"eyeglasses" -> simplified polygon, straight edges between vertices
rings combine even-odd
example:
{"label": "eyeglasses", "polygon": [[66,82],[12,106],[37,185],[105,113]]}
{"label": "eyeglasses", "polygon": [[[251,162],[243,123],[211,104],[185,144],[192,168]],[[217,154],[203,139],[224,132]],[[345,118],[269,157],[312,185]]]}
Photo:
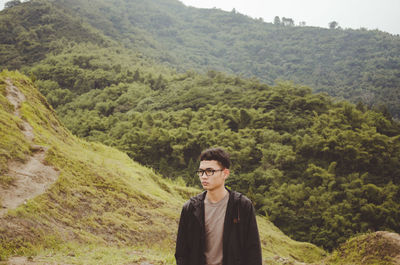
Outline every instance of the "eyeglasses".
{"label": "eyeglasses", "polygon": [[222,171],[225,169],[220,169],[216,170],[212,169],[206,169],[204,170],[200,169],[196,171],[196,174],[200,177],[202,177],[205,172],[206,176],[210,176],[215,175],[213,174],[218,171]]}

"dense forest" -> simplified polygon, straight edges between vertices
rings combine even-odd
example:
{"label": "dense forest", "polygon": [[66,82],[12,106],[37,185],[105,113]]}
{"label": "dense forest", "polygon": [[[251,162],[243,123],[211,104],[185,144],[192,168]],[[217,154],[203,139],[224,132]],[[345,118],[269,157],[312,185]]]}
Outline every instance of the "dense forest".
{"label": "dense forest", "polygon": [[290,83],[281,83],[274,87],[223,75],[211,71],[206,77],[189,74],[178,75],[173,81],[165,81],[162,76],[152,81],[161,88],[155,90],[140,81],[109,86],[103,90],[92,90],[57,108],[64,122],[76,135],[117,147],[125,151],[135,160],[152,167],[165,176],[171,178],[182,177],[189,184],[195,185],[199,182],[193,173],[197,166],[196,159],[201,150],[210,146],[224,146],[232,155],[234,173],[228,181],[228,185],[247,194],[254,202],[258,211],[268,215],[282,230],[300,240],[310,241],[331,249],[353,234],[370,230],[398,230],[397,220],[400,216],[399,163],[400,151],[399,126],[381,113],[372,111],[360,104],[356,106],[346,103],[332,103],[331,99],[323,95],[313,95],[310,89],[296,86]]}
{"label": "dense forest", "polygon": [[[50,2],[41,0],[20,4],[0,12],[1,68],[17,68],[31,76],[64,123],[74,134],[92,141],[98,141],[118,148],[140,163],[150,166],[167,178],[181,178],[189,185],[199,185],[194,173],[197,166],[197,157],[202,149],[212,146],[222,146],[231,153],[233,163],[232,174],[228,180],[229,186],[244,193],[252,199],[258,212],[265,215],[286,233],[296,239],[311,242],[330,250],[355,234],[369,231],[386,230],[399,232],[400,208],[400,125],[391,116],[397,114],[400,38],[377,31],[353,30],[328,30],[306,27],[287,27],[266,23],[232,12],[190,9],[173,0],[143,1],[58,1]],[[314,93],[312,88],[355,100],[369,98],[355,104],[335,99],[324,93]],[[273,83],[275,79],[295,80]],[[379,105],[385,99],[387,106]]]}
{"label": "dense forest", "polygon": [[[177,0],[130,0],[96,1],[62,0],[53,1],[52,6],[57,6],[57,10],[50,11],[50,6],[39,8],[39,2],[43,6],[47,2],[42,0],[34,0],[30,5],[36,4],[35,9],[18,13],[18,6],[4,11],[6,23],[2,23],[7,36],[0,43],[9,45],[11,54],[19,53],[28,62],[42,57],[31,56],[35,49],[53,50],[57,47],[37,47],[50,38],[75,38],[75,41],[100,41],[94,32],[88,32],[89,25],[100,33],[128,48],[180,71],[191,69],[205,73],[209,70],[215,70],[245,77],[255,77],[272,86],[276,80],[289,80],[309,86],[316,92],[325,92],[339,99],[348,99],[355,103],[362,102],[368,106],[387,108],[394,117],[400,118],[400,96],[399,92],[400,76],[400,37],[375,30],[327,29],[279,23],[279,19],[274,24],[265,22],[260,19],[253,19],[235,11],[227,12],[216,9],[198,9],[185,6]],[[18,67],[25,61],[16,56],[15,62],[9,62],[1,55],[1,67]],[[71,23],[64,21],[69,17],[73,17]],[[16,15],[19,19],[6,19]]]}

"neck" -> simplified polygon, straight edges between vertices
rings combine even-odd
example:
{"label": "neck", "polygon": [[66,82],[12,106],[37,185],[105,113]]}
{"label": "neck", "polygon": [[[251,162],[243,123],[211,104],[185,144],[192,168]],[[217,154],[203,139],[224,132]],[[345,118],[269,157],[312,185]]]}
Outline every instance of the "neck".
{"label": "neck", "polygon": [[228,192],[223,185],[222,187],[214,190],[211,190],[207,191],[206,198],[207,196],[207,200],[213,203],[217,202],[224,198],[224,197]]}

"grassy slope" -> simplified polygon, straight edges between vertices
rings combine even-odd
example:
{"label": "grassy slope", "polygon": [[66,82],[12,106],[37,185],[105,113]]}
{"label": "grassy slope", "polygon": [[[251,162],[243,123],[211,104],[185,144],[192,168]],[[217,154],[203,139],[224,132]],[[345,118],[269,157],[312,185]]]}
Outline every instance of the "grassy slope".
{"label": "grassy slope", "polygon": [[[46,162],[61,171],[59,178],[46,192],[14,210],[10,210],[6,216],[0,219],[0,261],[10,256],[32,256],[35,261],[80,264],[122,264],[149,261],[155,264],[174,264],[173,253],[178,219],[182,203],[200,190],[185,187],[182,183],[169,181],[161,178],[151,170],[134,162],[125,154],[115,149],[96,143],[89,143],[75,137],[60,124],[53,111],[28,78],[16,72],[3,71],[0,75],[0,176],[6,176],[6,161],[13,159],[25,160],[30,154],[30,144],[24,138],[19,128],[21,120],[12,115],[13,108],[5,98],[5,78],[10,77],[15,85],[26,95],[27,100],[21,107],[21,116],[33,126],[35,135],[35,144],[48,147]],[[258,217],[265,259],[269,261],[276,255],[310,262],[321,259],[325,252],[310,244],[299,243],[291,240],[264,218]]]}
{"label": "grassy slope", "polygon": [[[345,264],[362,265],[366,264],[375,265],[385,265],[398,264],[400,257],[400,246],[398,242],[397,243],[388,236],[389,232],[376,232],[362,235],[352,238],[343,244],[337,249],[325,260],[326,264],[337,265]],[[392,233],[398,238],[398,234]]]}

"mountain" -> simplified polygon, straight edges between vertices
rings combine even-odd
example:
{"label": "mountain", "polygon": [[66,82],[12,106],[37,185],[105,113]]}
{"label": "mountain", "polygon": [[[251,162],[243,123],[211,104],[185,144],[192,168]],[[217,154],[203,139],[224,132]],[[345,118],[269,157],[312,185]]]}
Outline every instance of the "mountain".
{"label": "mountain", "polygon": [[[73,136],[59,121],[53,110],[29,79],[17,72],[2,71],[0,75],[0,140],[0,194],[2,209],[0,213],[0,260],[6,260],[11,256],[24,256],[29,257],[25,264],[47,263],[51,262],[67,264],[136,264],[140,262],[151,262],[155,264],[174,264],[173,254],[174,244],[181,206],[192,195],[201,191],[162,178],[152,170],[144,167],[133,161],[124,153],[98,143],[90,143]],[[312,262],[323,258],[324,251],[308,243],[301,243],[291,240],[264,217],[257,217],[259,225],[265,261],[272,260],[275,255],[299,261]],[[10,260],[25,260],[21,257]]]}
{"label": "mountain", "polygon": [[[122,0],[70,1],[51,1],[58,11],[51,10],[51,14],[56,14],[62,10],[58,20],[72,19],[75,26],[68,29],[75,32],[77,41],[83,41],[82,34],[89,25],[113,40],[150,58],[181,71],[192,69],[199,71],[215,70],[247,77],[255,77],[271,86],[276,80],[289,80],[309,86],[316,92],[325,92],[340,99],[349,99],[355,103],[362,102],[370,107],[387,108],[392,115],[398,118],[400,114],[399,101],[400,37],[379,31],[330,29],[321,28],[277,25],[250,18],[234,11],[226,12],[216,9],[199,9],[185,6],[177,0],[154,0],[150,1],[136,0],[126,1]],[[4,56],[2,67],[15,67],[21,64],[10,59],[17,52],[11,45],[16,42],[24,50],[18,49],[20,53],[32,55],[43,40],[42,35],[48,31],[50,37],[72,36],[64,33],[65,29],[55,33],[52,27],[41,29],[35,27],[36,23],[53,24],[54,17],[45,15],[47,20],[38,21],[15,11],[24,6],[18,6],[2,11],[2,17],[8,17],[7,22],[3,23],[5,35],[2,39],[3,48],[11,48]],[[31,1],[28,5],[45,5],[47,1]],[[29,20],[31,24],[20,26],[20,21]],[[35,17],[41,17],[42,11],[35,10]],[[94,34],[85,37],[87,41],[93,41]],[[25,36],[30,39],[27,45],[17,40],[26,40]],[[24,33],[24,27],[30,27],[28,31]]]}
{"label": "mountain", "polygon": [[[253,20],[236,13],[188,8],[174,1],[47,1],[42,0],[23,3],[0,12],[0,24],[8,23],[11,34],[1,35],[9,38],[8,46],[1,46],[0,56],[9,52],[5,47],[14,47],[17,52],[11,61],[20,63],[18,67],[31,78],[57,113],[63,124],[75,135],[91,142],[98,142],[121,149],[132,159],[151,168],[168,180],[177,180],[192,186],[199,185],[193,173],[197,166],[197,157],[200,151],[211,146],[222,146],[232,154],[232,173],[228,181],[229,186],[244,193],[252,199],[259,214],[266,216],[286,234],[297,240],[311,242],[328,250],[333,250],[356,234],[382,230],[400,232],[398,222],[400,214],[399,178],[400,158],[400,125],[385,108],[373,108],[360,102],[356,105],[335,99],[324,94],[312,93],[312,88],[287,81],[280,81],[271,86],[256,79],[209,70],[203,74],[193,70],[179,71],[186,68],[185,49],[181,45],[181,55],[176,55],[174,45],[168,46],[173,37],[164,25],[172,29],[179,24],[179,18],[190,14],[198,26],[197,31],[205,30],[198,14],[215,16],[210,28],[235,26],[235,31],[229,35],[231,42],[223,46],[230,49],[244,30],[239,30],[241,25],[248,25],[246,33],[256,32],[251,25],[256,24],[266,32],[268,28],[287,34],[289,39],[299,32],[308,31],[318,37],[321,30],[330,41],[331,34],[350,34],[357,41],[361,35],[376,36],[378,42],[391,51],[396,49],[396,37],[373,31],[333,31],[312,28],[283,27]],[[211,53],[193,49],[190,58],[199,62]],[[210,40],[196,39],[194,35],[190,46],[195,48]],[[53,34],[41,34],[42,28],[53,29]],[[39,147],[34,161],[40,160],[42,154]],[[178,33],[192,32],[184,26]],[[158,40],[163,32],[167,33],[163,42]],[[393,45],[389,45],[381,35],[388,37]],[[278,45],[283,45],[287,37],[282,37]],[[34,40],[40,44],[29,50]],[[241,42],[250,44],[251,40],[246,38]],[[53,38],[60,30],[64,35]],[[314,43],[309,39],[300,43]],[[345,60],[354,58],[348,54]],[[213,42],[210,49],[219,43]],[[331,65],[324,61],[324,67]],[[224,23],[216,23],[223,18]]]}
{"label": "mountain", "polygon": [[62,45],[70,41],[95,43],[104,46],[107,41],[102,34],[97,33],[93,28],[89,28],[82,24],[78,17],[74,17],[54,8],[50,2],[43,1],[23,3],[12,8],[1,11],[0,22],[1,56],[2,68],[17,69],[22,67],[44,59],[47,54],[64,48]]}

